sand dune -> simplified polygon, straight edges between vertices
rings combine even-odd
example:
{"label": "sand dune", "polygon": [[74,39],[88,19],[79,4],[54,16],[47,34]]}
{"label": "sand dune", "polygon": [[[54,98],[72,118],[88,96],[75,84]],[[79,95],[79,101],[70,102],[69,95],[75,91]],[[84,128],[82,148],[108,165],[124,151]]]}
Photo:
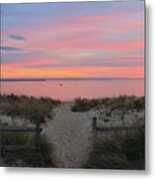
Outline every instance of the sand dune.
{"label": "sand dune", "polygon": [[[125,118],[121,119],[122,114],[122,110],[116,110],[112,111],[110,116],[106,116],[106,112],[108,111],[107,107],[100,107],[103,112],[99,112],[98,110],[94,108],[87,112],[72,112],[71,107],[75,102],[64,102],[54,110],[55,114],[53,120],[47,119],[46,124],[42,125],[43,129],[43,133],[48,137],[49,141],[54,149],[52,152],[51,157],[54,158],[55,164],[56,167],[65,168],[79,168],[83,166],[86,162],[89,157],[90,152],[92,151],[93,143],[92,122],[92,118],[95,117],[98,119],[97,124],[98,127],[125,126],[129,126],[136,123],[137,118],[140,124],[144,122],[144,114],[145,114],[144,110],[138,112],[137,110],[131,111],[127,111],[123,116]],[[24,119],[16,118],[15,123],[16,125],[23,126],[26,124],[26,126],[33,126],[29,121],[25,121]],[[12,125],[11,117],[7,116],[1,116],[1,122],[6,123]],[[0,164],[2,164],[1,159]],[[108,121],[104,120],[108,119]]]}

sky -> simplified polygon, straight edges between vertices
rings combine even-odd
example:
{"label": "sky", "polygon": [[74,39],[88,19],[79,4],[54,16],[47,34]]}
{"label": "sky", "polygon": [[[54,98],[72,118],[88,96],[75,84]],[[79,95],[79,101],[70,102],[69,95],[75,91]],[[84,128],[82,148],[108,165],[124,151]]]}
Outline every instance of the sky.
{"label": "sky", "polygon": [[61,77],[65,78],[74,77],[93,77],[136,78],[144,78],[144,1],[138,1],[98,2],[56,3],[43,3],[21,4],[1,4],[1,77],[4,78],[32,78]]}

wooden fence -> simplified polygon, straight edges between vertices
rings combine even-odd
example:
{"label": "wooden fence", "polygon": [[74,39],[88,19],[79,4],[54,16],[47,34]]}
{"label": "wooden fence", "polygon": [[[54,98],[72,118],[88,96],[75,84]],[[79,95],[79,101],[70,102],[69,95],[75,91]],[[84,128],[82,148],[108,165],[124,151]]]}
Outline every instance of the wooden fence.
{"label": "wooden fence", "polygon": [[133,130],[144,128],[144,125],[134,126],[136,125],[132,126],[134,125],[130,126],[120,126],[106,127],[97,127],[97,119],[95,116],[92,120],[92,129],[93,137],[96,137],[96,133],[99,132],[107,132],[118,131]]}
{"label": "wooden fence", "polygon": [[[35,142],[39,142],[40,134],[42,130],[42,128],[40,128],[40,123],[38,123],[37,122],[36,127],[26,127],[12,126],[0,125],[0,133],[3,132],[34,132],[36,134],[36,138],[39,140]],[[19,145],[13,144],[15,145],[9,145],[5,144],[3,147],[3,151],[0,147],[1,153],[2,156],[3,154],[3,152],[8,151],[18,151],[27,149],[31,149],[30,150],[38,148],[39,144],[36,143],[35,145]]]}

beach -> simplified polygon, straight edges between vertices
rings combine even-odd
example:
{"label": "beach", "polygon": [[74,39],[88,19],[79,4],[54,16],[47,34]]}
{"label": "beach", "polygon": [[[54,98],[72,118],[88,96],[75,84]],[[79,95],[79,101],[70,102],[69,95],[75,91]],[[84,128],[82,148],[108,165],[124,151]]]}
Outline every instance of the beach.
{"label": "beach", "polygon": [[[43,128],[42,134],[46,136],[50,145],[54,148],[53,149],[51,156],[52,157],[56,167],[65,168],[76,168],[83,167],[87,162],[91,153],[93,150],[93,146],[94,140],[92,123],[95,116],[97,120],[97,127],[118,127],[122,126],[127,127],[137,125],[144,125],[144,113],[145,115],[144,109],[138,110],[134,109],[122,110],[120,108],[111,110],[112,106],[110,105],[106,106],[104,105],[99,105],[89,110],[80,112],[81,111],[73,111],[73,107],[75,106],[75,102],[62,102],[61,104],[54,108],[53,114],[53,119],[46,118],[46,123],[44,123],[40,126]],[[31,127],[35,125],[30,122],[23,119],[17,117],[15,120],[14,125],[21,126],[29,126]],[[1,124],[6,123],[12,126],[12,121],[11,117],[7,116],[1,116]],[[105,133],[98,133],[97,136],[103,136],[104,137]],[[111,109],[110,116],[108,113]]]}
{"label": "beach", "polygon": [[145,93],[144,32],[144,1],[139,1],[97,2],[93,2],[55,3],[18,3],[12,4],[6,3],[2,4],[2,39],[1,52],[2,50],[0,89],[0,115],[1,155],[0,166],[48,168],[116,169],[133,170],[145,170]]}

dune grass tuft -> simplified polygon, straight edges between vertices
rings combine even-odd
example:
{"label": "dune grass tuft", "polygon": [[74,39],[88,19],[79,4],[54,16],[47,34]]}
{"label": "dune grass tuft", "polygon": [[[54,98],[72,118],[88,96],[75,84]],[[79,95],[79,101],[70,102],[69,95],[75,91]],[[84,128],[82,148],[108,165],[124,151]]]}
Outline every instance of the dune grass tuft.
{"label": "dune grass tuft", "polygon": [[[20,132],[14,133],[8,132],[6,133],[2,132],[1,135],[2,142],[1,143],[1,150],[3,154],[3,158],[6,165],[9,166],[37,167],[53,167],[54,165],[51,155],[53,150],[51,146],[51,144],[49,144],[48,140],[45,135],[40,135],[39,140],[37,137],[37,143],[39,146],[39,148],[35,148],[36,143],[36,135],[31,135],[28,133],[22,133]],[[5,150],[5,147],[6,143],[8,145],[27,145],[35,147],[33,148],[35,149],[25,149],[18,151],[9,152]]]}
{"label": "dune grass tuft", "polygon": [[96,139],[92,153],[91,153],[86,165],[85,164],[85,168],[106,169],[137,169],[141,170],[145,169],[145,134],[143,129],[139,130],[123,133],[119,132],[108,137],[109,136],[103,137],[99,137]]}

